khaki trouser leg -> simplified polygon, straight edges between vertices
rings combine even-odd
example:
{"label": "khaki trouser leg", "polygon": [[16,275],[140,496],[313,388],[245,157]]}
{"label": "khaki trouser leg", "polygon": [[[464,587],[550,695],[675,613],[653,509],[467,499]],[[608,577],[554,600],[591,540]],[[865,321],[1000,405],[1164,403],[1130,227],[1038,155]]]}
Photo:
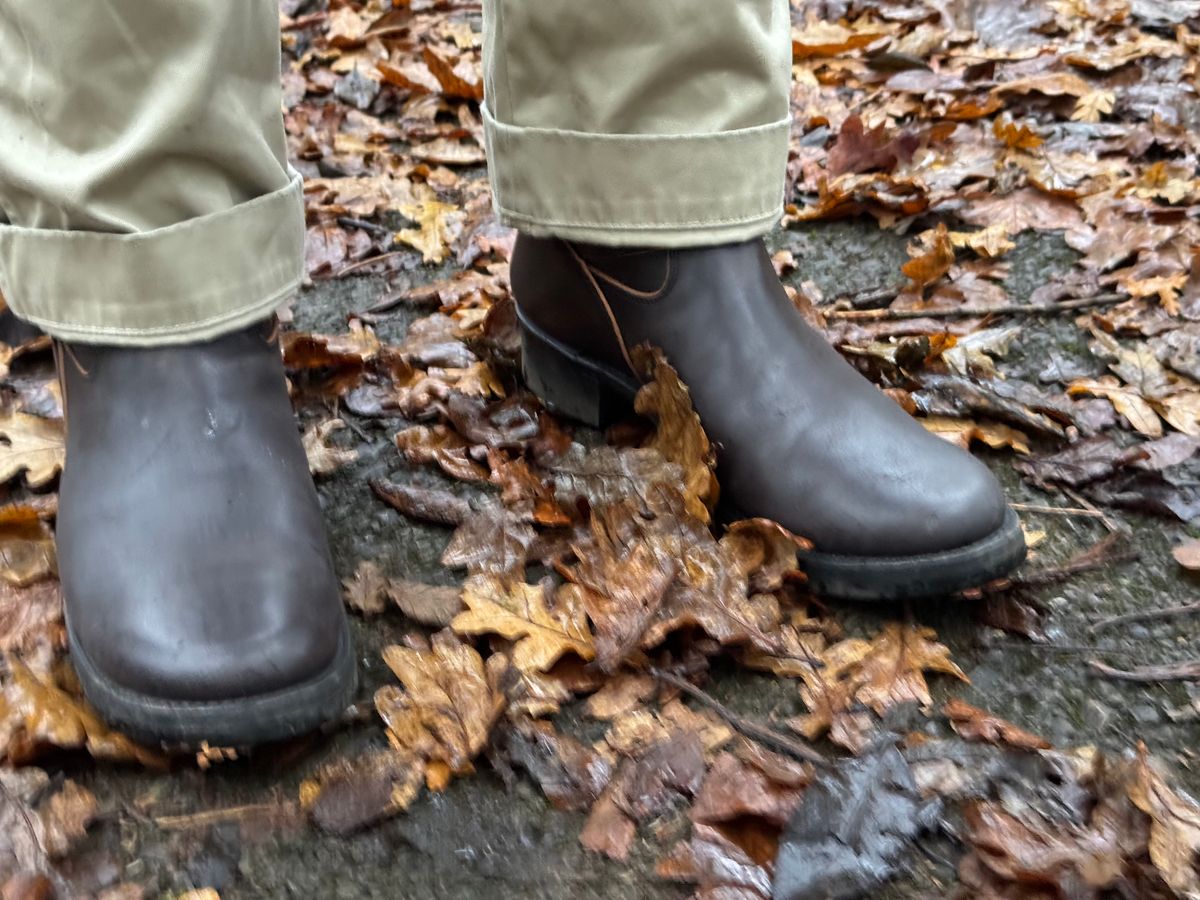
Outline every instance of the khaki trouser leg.
{"label": "khaki trouser leg", "polygon": [[5,0],[0,5],[0,223],[0,282],[0,290],[15,313],[67,341],[139,345],[204,340],[264,318],[297,287],[302,268],[304,224],[301,181],[287,166],[280,102],[278,12],[275,0],[87,0]]}
{"label": "khaki trouser leg", "polygon": [[748,239],[769,230],[781,214],[788,148],[789,86],[791,59],[788,0],[485,0],[486,125],[495,205],[504,221],[529,233],[611,245],[692,246]]}

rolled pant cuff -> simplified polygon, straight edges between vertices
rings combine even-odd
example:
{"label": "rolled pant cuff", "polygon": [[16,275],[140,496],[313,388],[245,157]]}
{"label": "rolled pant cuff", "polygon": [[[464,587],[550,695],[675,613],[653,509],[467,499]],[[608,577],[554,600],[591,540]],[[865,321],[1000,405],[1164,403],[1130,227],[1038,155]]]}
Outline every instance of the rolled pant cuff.
{"label": "rolled pant cuff", "polygon": [[749,128],[705,134],[598,134],[511,125],[497,121],[485,105],[483,109],[494,203],[503,222],[528,233],[606,245],[672,247],[699,246],[746,240],[769,231],[782,214],[789,131],[789,120]]}
{"label": "rolled pant cuff", "polygon": [[191,219],[153,231],[129,234],[47,230],[0,224],[0,291],[15,314],[67,342],[138,346],[196,342],[210,339],[265,318],[298,288],[303,268],[304,226],[302,179],[294,174],[288,186],[221,212]]}

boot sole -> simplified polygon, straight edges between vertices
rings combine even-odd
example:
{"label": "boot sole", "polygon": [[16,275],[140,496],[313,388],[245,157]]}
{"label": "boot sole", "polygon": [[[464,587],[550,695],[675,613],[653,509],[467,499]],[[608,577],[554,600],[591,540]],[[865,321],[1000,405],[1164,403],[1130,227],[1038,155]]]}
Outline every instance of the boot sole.
{"label": "boot sole", "polygon": [[[1009,508],[999,529],[973,544],[936,553],[899,557],[846,556],[815,551],[801,554],[801,564],[815,593],[844,600],[883,601],[941,596],[980,586],[1008,574],[1026,558],[1026,545],[1017,514]],[[640,384],[634,379],[586,359],[530,324],[518,313],[522,337],[522,363],[525,382],[550,410],[598,429],[627,414]]]}
{"label": "boot sole", "polygon": [[292,738],[308,733],[341,715],[351,702],[357,687],[357,666],[348,629],[343,627],[336,656],[330,666],[314,677],[296,685],[265,694],[213,701],[180,701],[142,694],[116,683],[100,672],[82,650],[67,624],[70,656],[87,700],[106,723],[134,740],[149,745],[163,744],[195,748],[204,743],[214,746],[244,747]]}

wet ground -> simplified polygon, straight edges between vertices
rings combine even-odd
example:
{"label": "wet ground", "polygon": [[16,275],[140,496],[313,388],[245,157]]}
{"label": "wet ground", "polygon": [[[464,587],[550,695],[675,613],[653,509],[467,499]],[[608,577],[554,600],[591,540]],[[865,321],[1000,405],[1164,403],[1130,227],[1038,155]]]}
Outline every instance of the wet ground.
{"label": "wet ground", "polygon": [[[384,745],[382,727],[369,722],[301,747],[276,748],[204,771],[185,769],[167,776],[66,761],[65,769],[95,792],[106,812],[74,866],[138,882],[167,896],[194,887],[215,887],[223,898],[614,898],[676,898],[690,895],[687,886],[658,881],[652,870],[661,848],[639,843],[629,861],[620,865],[585,852],[576,841],[583,815],[554,812],[533,784],[520,780],[509,786],[483,764],[477,776],[456,780],[444,794],[421,798],[407,814],[351,838],[326,837],[308,826],[294,808],[298,784],[320,761]],[[1126,527],[1141,559],[1031,592],[1048,611],[1048,644],[1034,644],[979,626],[966,602],[938,602],[907,608],[855,606],[837,611],[849,631],[874,631],[886,618],[909,615],[937,630],[973,683],[968,686],[940,678],[933,682],[938,700],[955,695],[1039,733],[1061,747],[1092,744],[1123,754],[1143,739],[1193,794],[1200,794],[1200,767],[1194,753],[1200,731],[1200,696],[1184,686],[1122,684],[1092,676],[1087,665],[1094,645],[1116,666],[1173,662],[1196,654],[1196,618],[1089,633],[1090,625],[1113,615],[1200,599],[1197,584],[1172,561],[1169,548],[1186,533],[1181,525],[1121,513],[1113,516]],[[359,461],[320,485],[339,569],[348,576],[360,560],[376,560],[390,574],[445,584],[451,577],[437,563],[449,531],[413,524],[377,501],[366,486],[372,476],[439,484],[439,475],[403,465],[389,441],[397,425],[345,416],[371,441]],[[775,235],[772,244],[793,250],[800,266],[794,281],[813,280],[829,296],[890,285],[897,279],[906,241],[868,225],[836,224]],[[718,670],[712,692],[731,707],[767,721],[802,711],[794,684],[731,670]],[[333,331],[343,328],[346,313],[365,308],[385,287],[378,278],[319,283],[305,293],[297,307],[297,327]],[[1041,371],[1049,357],[1087,356],[1069,322],[1027,320],[1007,363],[1019,371]],[[1013,254],[1010,290],[1016,301],[1070,265],[1073,253],[1055,236],[1027,237]],[[1048,532],[1030,565],[1059,563],[1105,536],[1098,520],[1026,513],[1026,527]],[[954,845],[944,841],[917,855],[910,871],[877,897],[924,898],[952,895]],[[399,614],[356,624],[364,700],[392,677],[379,659],[378,649],[402,637],[406,626]],[[1071,505],[1019,482],[1005,455],[989,459],[1019,503]],[[401,335],[406,321],[399,316],[380,325],[381,337]],[[939,734],[940,722],[915,719],[915,726]],[[430,271],[413,270],[413,280],[430,279]]]}

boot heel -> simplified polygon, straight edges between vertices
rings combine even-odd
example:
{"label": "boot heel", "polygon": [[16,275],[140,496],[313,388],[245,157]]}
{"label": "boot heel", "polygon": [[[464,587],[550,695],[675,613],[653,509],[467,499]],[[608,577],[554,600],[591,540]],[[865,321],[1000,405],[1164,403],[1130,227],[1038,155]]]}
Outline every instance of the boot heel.
{"label": "boot heel", "polygon": [[629,408],[629,400],[593,372],[526,328],[522,328],[522,368],[526,384],[550,410],[595,428],[603,428],[626,413]]}

